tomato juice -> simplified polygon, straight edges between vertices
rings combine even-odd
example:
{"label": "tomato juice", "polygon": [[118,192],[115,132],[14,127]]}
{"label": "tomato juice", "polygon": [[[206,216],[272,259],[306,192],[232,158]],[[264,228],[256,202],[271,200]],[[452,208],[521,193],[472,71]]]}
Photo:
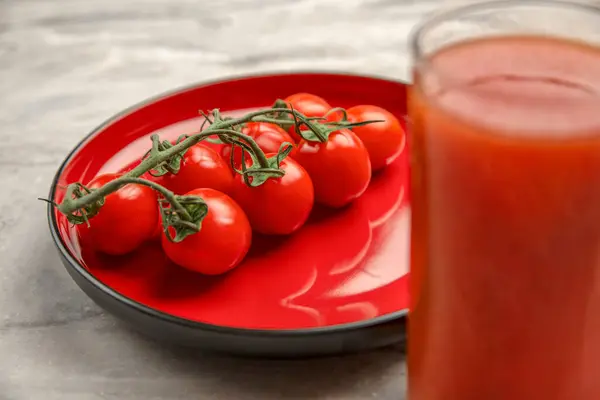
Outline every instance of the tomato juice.
{"label": "tomato juice", "polygon": [[600,400],[600,49],[584,43],[541,36],[503,36],[463,41],[433,53],[417,69],[409,97],[412,213],[411,308],[409,327],[409,400]]}

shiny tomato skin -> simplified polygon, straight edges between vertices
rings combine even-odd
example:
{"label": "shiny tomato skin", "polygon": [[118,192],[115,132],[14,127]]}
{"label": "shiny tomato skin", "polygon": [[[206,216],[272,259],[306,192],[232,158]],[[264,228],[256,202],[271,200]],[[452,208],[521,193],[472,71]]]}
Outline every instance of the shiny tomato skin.
{"label": "shiny tomato skin", "polygon": [[[347,117],[348,121],[355,123],[370,120],[379,120],[384,121],[352,128],[352,130],[361,140],[369,152],[372,170],[375,171],[382,169],[398,158],[405,146],[406,134],[397,118],[390,112],[380,107],[372,105],[357,105],[346,110]],[[341,113],[336,113],[328,115],[328,120],[337,120],[341,119]]]}
{"label": "shiny tomato skin", "polygon": [[[122,255],[133,251],[145,241],[151,239],[156,229],[158,218],[157,196],[153,189],[146,186],[135,184],[129,184],[106,196],[104,204],[97,214],[89,220],[89,228],[86,224],[78,225],[83,242],[88,243],[97,251],[112,255]],[[87,186],[92,189],[96,189],[121,176],[120,172],[96,176]]]}
{"label": "shiny tomato skin", "polygon": [[159,207],[158,214],[157,223],[154,231],[151,237],[152,240],[156,240],[161,238],[163,230],[162,217],[160,212],[160,208]]}
{"label": "shiny tomato skin", "polygon": [[[326,100],[316,95],[308,93],[296,93],[284,99],[284,101],[293,106],[294,109],[307,117],[323,117],[332,108]],[[293,139],[298,142],[302,139],[296,132],[295,127],[291,126],[288,130],[288,132]]]}
{"label": "shiny tomato skin", "polygon": [[[288,156],[279,164],[285,172],[284,177],[273,179],[271,178],[261,185],[256,187],[251,187],[245,184],[241,174],[236,177],[233,193],[234,198],[246,213],[250,221],[252,227],[256,232],[268,235],[285,235],[293,233],[303,226],[311,213],[314,202],[314,191],[311,179],[302,166]],[[268,158],[275,154],[267,154]]]}
{"label": "shiny tomato skin", "polygon": [[181,195],[197,188],[210,188],[225,193],[229,193],[233,184],[233,174],[225,160],[223,160],[217,151],[203,144],[196,144],[188,149],[181,162],[180,170],[175,174],[168,173],[162,176],[153,178],[154,181],[162,185],[177,194]]}
{"label": "shiny tomato skin", "polygon": [[[287,142],[293,145],[295,142],[289,134],[283,129],[277,125],[263,122],[249,122],[242,129],[242,133],[252,137],[264,153],[277,153],[283,143]],[[237,145],[234,154],[234,166],[239,169],[241,165],[241,159],[242,149]],[[222,157],[229,166],[230,163],[231,146],[223,146],[221,153]],[[251,157],[247,153],[246,157]]]}
{"label": "shiny tomato skin", "polygon": [[236,267],[244,258],[249,250],[252,239],[251,227],[247,217],[241,207],[228,195],[210,188],[202,188],[190,191],[186,195],[196,195],[204,199],[208,207],[208,212],[202,223],[200,231],[187,237],[178,243],[173,243],[163,234],[161,239],[163,249],[168,258],[176,264],[189,270],[207,275],[219,275],[227,272]]}
{"label": "shiny tomato skin", "polygon": [[323,143],[302,140],[291,155],[307,171],[313,182],[315,193],[315,202],[335,208],[344,206],[363,194],[369,185],[371,176],[371,167],[367,150],[358,137],[348,129],[341,129],[331,134],[327,142]]}

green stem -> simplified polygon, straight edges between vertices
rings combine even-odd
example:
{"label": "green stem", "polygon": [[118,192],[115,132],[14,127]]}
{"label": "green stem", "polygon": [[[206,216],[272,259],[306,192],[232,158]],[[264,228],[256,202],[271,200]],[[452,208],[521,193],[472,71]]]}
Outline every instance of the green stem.
{"label": "green stem", "polygon": [[269,164],[265,154],[255,141],[249,136],[231,129],[220,129],[216,132],[213,132],[213,134],[219,134],[224,133],[235,137],[239,139],[243,139],[249,146],[253,151],[261,168],[269,168]]}
{"label": "green stem", "polygon": [[275,124],[279,125],[282,124],[291,125],[294,123],[293,119],[287,120],[283,120],[285,121],[275,118],[263,117],[259,117],[253,120],[253,122],[259,122]]}
{"label": "green stem", "polygon": [[128,184],[138,184],[147,186],[162,194],[182,220],[187,221],[193,220],[187,211],[176,198],[176,195],[171,191],[158,184],[148,180],[140,178],[132,177],[126,175],[109,182],[97,189],[90,192],[81,198],[72,199],[73,190],[68,190],[64,201],[56,207],[64,214],[69,214],[92,203],[99,202],[108,195],[118,190]]}
{"label": "green stem", "polygon": [[[327,142],[328,138],[328,137],[325,136],[316,128],[314,126],[311,122],[307,122],[309,123],[306,123],[307,127],[312,131],[321,143],[323,143]],[[300,132],[300,136],[302,136],[301,134]]]}
{"label": "green stem", "polygon": [[[211,125],[200,133],[192,135],[174,146],[166,150],[159,153],[153,151],[150,156],[143,160],[140,164],[125,175],[129,177],[138,177],[162,162],[196,144],[207,137],[215,135],[220,131],[224,133],[231,134],[246,141],[256,153],[259,164],[264,168],[268,168],[268,163],[264,154],[260,148],[250,136],[228,129],[234,126],[253,121],[254,118],[275,112],[281,112],[296,115],[300,121],[306,121],[306,117],[296,111],[285,108],[280,108],[276,109],[272,109],[256,111],[234,119],[219,121]],[[157,135],[153,134],[151,138],[153,142],[153,147],[158,145],[159,140]],[[286,122],[279,119],[279,123]]]}
{"label": "green stem", "polygon": [[[224,119],[220,118],[218,110],[213,111],[215,122],[199,133],[191,135],[173,146],[165,149],[161,144],[158,135],[151,135],[152,149],[143,159],[140,164],[121,177],[116,179],[93,191],[86,190],[85,194],[75,196],[85,187],[78,183],[69,185],[63,202],[57,206],[60,212],[68,216],[95,203],[99,203],[108,195],[129,183],[134,183],[146,185],[163,194],[183,221],[187,221],[191,218],[186,210],[177,200],[174,194],[161,186],[150,181],[138,178],[145,173],[176,156],[201,141],[213,135],[231,135],[246,142],[256,159],[260,167],[258,172],[268,173],[272,176],[284,176],[284,171],[277,169],[271,168],[265,154],[251,137],[233,129],[236,126],[253,121],[267,115],[280,115],[284,114],[291,115],[295,124],[305,124],[322,142],[326,139],[312,121],[297,111],[286,107],[278,107],[251,112],[241,117]],[[289,123],[289,119],[269,119],[272,123]]]}

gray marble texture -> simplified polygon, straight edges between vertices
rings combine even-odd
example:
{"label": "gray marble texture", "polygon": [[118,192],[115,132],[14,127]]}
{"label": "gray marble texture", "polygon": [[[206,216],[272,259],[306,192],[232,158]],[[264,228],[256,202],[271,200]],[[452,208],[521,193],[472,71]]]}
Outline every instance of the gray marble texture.
{"label": "gray marble texture", "polygon": [[407,33],[425,14],[441,6],[439,0],[13,0],[0,0],[0,239],[0,400],[198,399],[217,400],[324,399],[333,400],[400,399],[404,397],[405,379],[404,357],[400,349],[387,349],[357,356],[335,359],[292,361],[241,360],[211,356],[179,349],[162,347],[139,336],[103,312],[84,295],[66,274],[51,243],[45,218],[45,205],[35,199],[46,195],[53,173],[72,147],[95,126],[118,111],[148,97],[193,82],[245,73],[302,70],[337,70],[404,78],[408,77]]}

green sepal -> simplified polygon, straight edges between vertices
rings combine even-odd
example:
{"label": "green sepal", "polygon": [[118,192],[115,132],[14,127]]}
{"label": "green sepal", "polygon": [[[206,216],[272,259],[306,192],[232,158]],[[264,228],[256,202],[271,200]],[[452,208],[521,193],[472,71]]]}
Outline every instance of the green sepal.
{"label": "green sepal", "polygon": [[[147,172],[154,177],[160,177],[165,175],[169,173],[176,174],[180,171],[182,160],[188,149],[187,149],[179,153],[158,164],[157,166]],[[158,148],[158,152],[163,151],[170,149],[174,145],[169,141],[166,140],[161,142]],[[176,144],[178,144],[189,136],[185,134],[178,137]],[[152,149],[143,157],[145,158],[152,153]]]}
{"label": "green sepal", "polygon": [[[191,218],[189,221],[182,220],[180,216],[171,208],[170,204],[163,199],[159,202],[161,217],[162,219],[163,231],[169,240],[175,243],[179,243],[187,237],[200,231],[202,226],[202,222],[208,212],[208,207],[205,201],[201,197],[190,195],[176,196],[177,201],[185,208]],[[175,236],[171,235],[170,226],[175,230]]]}
{"label": "green sepal", "polygon": [[242,170],[238,172],[244,175],[245,183],[252,187],[257,187],[267,182],[269,178],[276,179],[280,178],[286,173],[280,169],[281,163],[291,152],[294,148],[294,145],[288,142],[284,142],[280,147],[277,154],[267,158],[268,166],[267,168],[263,168],[254,160],[250,167],[246,166],[242,156]]}
{"label": "green sepal", "polygon": [[[77,225],[85,223],[89,225],[89,219],[98,214],[106,199],[103,196],[101,199],[83,207],[83,208],[72,213],[65,214],[68,222],[72,224]],[[75,183],[68,186],[65,195],[65,197],[61,205],[57,205],[58,208],[67,207],[74,200],[83,197],[88,194],[92,193],[95,189],[91,189],[79,183]]]}

